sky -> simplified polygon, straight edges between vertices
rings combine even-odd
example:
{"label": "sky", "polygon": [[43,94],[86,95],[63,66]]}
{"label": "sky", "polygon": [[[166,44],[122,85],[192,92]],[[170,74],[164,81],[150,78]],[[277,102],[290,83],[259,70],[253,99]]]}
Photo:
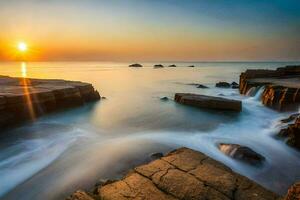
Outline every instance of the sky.
{"label": "sky", "polygon": [[300,60],[300,0],[294,0],[144,0],[11,0],[0,0],[0,61],[15,60],[21,55],[15,50],[19,41],[27,42],[28,50],[24,56],[27,60],[38,61],[171,61],[279,61]]}

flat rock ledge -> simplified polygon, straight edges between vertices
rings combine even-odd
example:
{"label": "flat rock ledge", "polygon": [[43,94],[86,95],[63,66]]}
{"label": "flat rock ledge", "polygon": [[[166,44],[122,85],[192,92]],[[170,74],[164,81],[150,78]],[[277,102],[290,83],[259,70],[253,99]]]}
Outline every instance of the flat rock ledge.
{"label": "flat rock ledge", "polygon": [[187,105],[200,108],[214,109],[218,110],[222,110],[235,111],[240,112],[242,109],[242,102],[240,101],[234,100],[218,97],[209,96],[196,94],[186,93],[176,93],[174,99],[178,103]]}
{"label": "flat rock ledge", "polygon": [[68,200],[89,200],[93,199],[112,200],[128,200],[132,199],[159,200],[270,200],[281,199],[279,196],[245,177],[233,172],[231,169],[201,153],[187,148],[181,148],[172,152],[161,158],[144,165],[137,167],[129,173],[121,180],[108,183],[98,187],[92,195],[82,191],[75,192]]}
{"label": "flat rock ledge", "polygon": [[241,94],[246,94],[249,90],[257,88],[264,86],[264,91],[262,96],[262,100],[263,104],[278,111],[296,110],[300,104],[300,65],[298,66],[289,66],[278,68],[275,70],[260,70],[262,69],[254,70],[248,70],[240,75],[240,80],[239,89]]}
{"label": "flat rock ledge", "polygon": [[77,81],[72,81],[48,79],[15,78],[6,76],[0,76],[0,128],[14,125],[17,123],[29,120],[33,120],[37,117],[44,114],[61,109],[79,106],[87,102],[95,101],[100,99],[99,93],[95,90],[91,84]]}

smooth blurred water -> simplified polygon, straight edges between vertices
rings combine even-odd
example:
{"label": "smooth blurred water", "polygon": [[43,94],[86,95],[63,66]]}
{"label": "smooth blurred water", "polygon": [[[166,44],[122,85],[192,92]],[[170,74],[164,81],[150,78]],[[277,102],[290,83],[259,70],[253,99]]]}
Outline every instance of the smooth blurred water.
{"label": "smooth blurred water", "polygon": [[[300,179],[300,153],[285,145],[283,141],[273,138],[282,125],[278,123],[279,119],[290,114],[273,111],[261,105],[260,101],[261,89],[252,97],[243,96],[239,95],[238,90],[215,88],[214,84],[219,81],[234,81],[238,82],[240,73],[248,68],[276,68],[290,63],[176,63],[178,67],[174,68],[152,69],[153,63],[143,63],[145,68],[128,68],[128,63],[92,62],[53,62],[49,63],[26,63],[25,67],[19,63],[0,63],[0,75],[23,76],[38,78],[58,78],[90,82],[106,99],[83,107],[45,116],[32,123],[23,125],[8,131],[1,131],[0,140],[0,193],[1,199],[27,200],[42,199],[57,199],[65,197],[77,189],[89,189],[100,179],[109,179],[119,178],[135,165],[149,161],[151,153],[161,152],[165,153],[175,148],[186,146],[200,151],[226,164],[234,170],[254,180],[277,193],[283,194],[291,184]],[[172,99],[175,92],[190,92],[243,100],[243,111],[239,114],[201,109],[197,109],[175,103]],[[263,167],[254,167],[232,159],[228,157],[218,150],[217,145],[221,142],[235,143],[248,146],[265,157],[266,161]],[[197,88],[190,83],[199,83],[209,86],[209,90]],[[161,101],[160,97],[168,96],[170,101]],[[184,67],[188,65],[196,65],[192,68]],[[167,65],[172,63],[162,63]]]}

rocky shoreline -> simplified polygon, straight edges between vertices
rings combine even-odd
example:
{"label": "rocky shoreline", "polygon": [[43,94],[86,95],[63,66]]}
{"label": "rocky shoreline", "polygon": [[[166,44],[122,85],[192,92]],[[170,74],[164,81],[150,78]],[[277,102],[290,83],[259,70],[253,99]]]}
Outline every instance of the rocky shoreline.
{"label": "rocky shoreline", "polygon": [[247,94],[248,91],[253,90],[257,90],[261,87],[265,87],[264,88],[262,99],[263,104],[271,108],[276,110],[283,111],[296,110],[300,104],[300,66],[285,66],[287,67],[278,68],[275,70],[248,70],[240,75],[239,90],[241,94]]}
{"label": "rocky shoreline", "polygon": [[93,192],[77,191],[66,200],[92,200],[101,199],[106,200],[139,199],[166,199],[170,200],[181,199],[190,200],[194,199],[213,200],[219,199],[226,200],[273,200],[280,199],[280,196],[266,189],[245,177],[234,172],[229,168],[217,161],[212,159],[204,154],[187,148],[181,148],[171,152],[165,156],[144,165],[136,167],[120,180],[116,181],[108,181],[97,185]]}
{"label": "rocky shoreline", "polygon": [[15,125],[22,122],[35,119],[44,114],[63,109],[80,106],[88,102],[96,101],[100,99],[100,95],[91,84],[77,81],[55,80],[41,79],[19,78],[4,76],[0,76],[0,128],[3,128]]}

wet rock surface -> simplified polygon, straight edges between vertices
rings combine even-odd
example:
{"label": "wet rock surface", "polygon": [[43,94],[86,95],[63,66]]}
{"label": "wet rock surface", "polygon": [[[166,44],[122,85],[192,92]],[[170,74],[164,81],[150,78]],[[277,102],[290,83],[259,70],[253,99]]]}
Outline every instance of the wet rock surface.
{"label": "wet rock surface", "polygon": [[273,200],[281,198],[272,192],[267,190],[249,179],[234,172],[229,168],[199,152],[186,148],[181,148],[172,152],[161,158],[144,165],[136,167],[135,169],[126,175],[123,179],[104,185],[98,187],[95,198],[111,200],[136,199],[145,199],[154,200],[158,199],[175,200],[222,200]]}
{"label": "wet rock surface", "polygon": [[288,191],[288,192],[285,198],[283,199],[286,200],[299,200],[300,198],[300,182],[296,183],[292,186],[290,188]]}
{"label": "wet rock surface", "polygon": [[248,163],[252,165],[261,165],[265,159],[263,156],[257,153],[250,148],[245,146],[243,146],[236,144],[226,144],[222,143],[218,146],[220,150],[221,151],[225,154],[235,159]]}
{"label": "wet rock surface", "polygon": [[6,76],[0,76],[0,127],[4,127],[14,125],[17,123],[29,120],[33,120],[37,117],[44,114],[58,110],[73,107],[80,106],[88,102],[95,101],[100,99],[99,93],[95,90],[91,84],[77,81],[56,80],[20,78],[14,78]]}
{"label": "wet rock surface", "polygon": [[[287,144],[300,150],[300,118],[298,117],[295,121],[294,123],[288,125],[288,127],[280,130],[280,132],[278,134],[279,137],[283,137],[287,139],[286,142]],[[294,117],[293,115],[292,118]]]}
{"label": "wet rock surface", "polygon": [[275,70],[248,70],[240,75],[240,83],[239,89],[241,94],[246,94],[251,88],[255,88],[263,86],[265,87],[262,97],[263,104],[269,107],[280,111],[293,110],[297,109],[300,104],[300,66],[285,66],[287,67],[278,68]]}
{"label": "wet rock surface", "polygon": [[176,93],[174,99],[178,103],[187,105],[200,108],[214,109],[218,110],[222,110],[235,111],[240,112],[242,109],[242,102],[240,101],[227,99],[225,98],[217,97],[202,95],[187,93]]}

